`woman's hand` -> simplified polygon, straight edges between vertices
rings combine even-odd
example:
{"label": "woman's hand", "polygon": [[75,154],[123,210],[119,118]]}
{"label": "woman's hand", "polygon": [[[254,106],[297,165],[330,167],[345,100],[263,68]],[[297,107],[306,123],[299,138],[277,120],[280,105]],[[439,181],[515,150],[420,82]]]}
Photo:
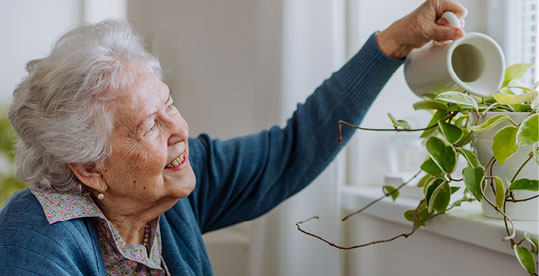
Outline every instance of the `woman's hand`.
{"label": "woman's hand", "polygon": [[463,18],[467,15],[467,11],[462,5],[450,0],[428,0],[408,15],[395,22],[386,29],[377,35],[377,41],[380,48],[385,55],[398,59],[401,59],[405,57],[415,48],[421,47],[426,43],[432,40],[441,41],[453,40],[461,37],[465,34],[462,29],[457,27],[451,26],[446,20],[441,18],[442,14],[447,11],[455,13],[461,22],[461,26],[465,26]]}

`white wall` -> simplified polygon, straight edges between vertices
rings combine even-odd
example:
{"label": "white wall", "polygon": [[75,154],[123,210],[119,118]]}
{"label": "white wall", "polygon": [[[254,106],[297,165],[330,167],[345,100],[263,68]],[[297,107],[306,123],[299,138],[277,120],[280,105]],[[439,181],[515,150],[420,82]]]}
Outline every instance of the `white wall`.
{"label": "white wall", "polygon": [[[277,101],[270,97],[261,96],[267,94],[277,96],[278,92],[275,85],[259,91],[258,82],[261,75],[256,69],[267,65],[259,62],[278,62],[278,57],[272,61],[266,57],[260,57],[260,51],[279,49],[279,41],[264,40],[258,36],[258,2],[253,0],[205,1],[144,1],[137,0],[128,2],[128,20],[141,32],[151,48],[158,56],[164,69],[165,82],[169,85],[180,111],[190,125],[192,137],[202,132],[223,138],[249,133],[269,126],[266,119],[259,121],[257,114],[271,110],[272,102]],[[270,72],[267,77],[275,78],[275,73],[273,68],[262,69]],[[259,97],[263,97],[267,104],[258,106]],[[278,29],[279,23],[275,22],[274,26]],[[260,43],[268,43],[271,48]],[[273,29],[264,32],[280,31]]]}
{"label": "white wall", "polygon": [[[434,234],[421,229],[408,238],[401,238],[392,242],[359,249],[348,252],[346,275],[355,275],[359,276],[380,275],[419,276],[433,275],[440,276],[467,275],[502,275],[523,276],[528,275],[519,264],[515,257],[473,245]],[[366,215],[360,215],[347,222],[351,225],[348,245],[357,244],[379,239],[386,239],[402,233],[410,232],[410,226],[386,221]]]}
{"label": "white wall", "polygon": [[45,1],[37,0],[0,0],[0,36],[3,40],[0,44],[0,76],[0,105],[7,105],[11,99],[14,88],[26,74],[25,67],[28,61],[48,55],[54,42],[64,33],[70,29],[84,22],[97,22],[106,18],[125,18],[125,0],[49,0]]}
{"label": "white wall", "polygon": [[46,56],[50,50],[53,43],[59,36],[70,28],[81,22],[81,2],[72,0],[50,0],[46,1],[24,0],[11,1],[9,0],[0,0],[0,36],[3,40],[0,44],[0,103],[6,103],[10,101],[13,91],[15,87],[25,74],[25,66],[28,61]]}

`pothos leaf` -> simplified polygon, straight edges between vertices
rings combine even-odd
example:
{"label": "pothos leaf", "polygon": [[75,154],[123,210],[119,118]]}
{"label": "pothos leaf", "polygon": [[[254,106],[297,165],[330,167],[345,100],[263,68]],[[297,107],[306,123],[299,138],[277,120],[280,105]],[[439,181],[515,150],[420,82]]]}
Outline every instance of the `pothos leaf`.
{"label": "pothos leaf", "polygon": [[469,150],[462,148],[458,148],[457,151],[459,153],[465,158],[469,166],[473,168],[480,167],[481,165],[478,159],[474,153]]}
{"label": "pothos leaf", "polygon": [[515,93],[510,89],[506,87],[504,87],[500,89],[499,88],[498,92],[504,94],[514,95]]}
{"label": "pothos leaf", "polygon": [[522,190],[535,191],[539,191],[539,179],[534,179],[522,178],[515,181],[510,185],[509,189],[513,191],[514,190]]}
{"label": "pothos leaf", "polygon": [[505,75],[504,80],[502,86],[503,87],[507,86],[511,80],[516,79],[520,79],[528,70],[533,64],[521,63],[517,64],[515,64],[507,67],[505,71]]}
{"label": "pothos leaf", "polygon": [[473,126],[470,127],[471,130],[475,132],[485,132],[493,128],[501,123],[505,121],[509,121],[510,119],[509,115],[505,114],[500,114],[490,118],[486,121],[479,125]]}
{"label": "pothos leaf", "polygon": [[472,141],[473,137],[471,134],[471,131],[466,128],[464,128],[462,129],[463,133],[462,136],[454,145],[457,147],[462,147],[468,144]]}
{"label": "pothos leaf", "polygon": [[531,102],[530,107],[531,109],[535,111],[539,111],[539,96],[538,96]]}
{"label": "pothos leaf", "polygon": [[517,141],[518,145],[531,145],[535,143],[539,142],[539,114],[533,114],[522,121],[516,135],[517,137]]}
{"label": "pothos leaf", "polygon": [[518,129],[513,126],[507,126],[498,131],[493,138],[492,149],[494,156],[501,166],[511,155],[517,151],[519,147],[516,142],[516,137]]}
{"label": "pothos leaf", "polygon": [[532,112],[531,105],[526,103],[521,103],[523,104],[508,105],[511,106],[514,110],[516,112]]}
{"label": "pothos leaf", "polygon": [[438,124],[438,122],[447,116],[448,112],[445,110],[437,110],[432,117],[431,121],[428,123],[427,128],[421,135],[420,138],[425,138],[429,136],[434,132],[436,131],[438,127],[433,127],[433,126]]}
{"label": "pothos leaf", "polygon": [[[436,177],[429,174],[427,174],[423,176],[419,181],[417,185],[418,189],[420,187],[424,187],[426,183],[432,179],[433,178],[435,178]],[[441,170],[438,171],[441,173]]]}
{"label": "pothos leaf", "polygon": [[[438,187],[439,186],[445,182],[445,180],[441,178],[436,178],[431,181],[426,185],[424,190],[426,206],[428,207],[430,204],[430,200],[432,199],[432,195],[433,193]],[[431,212],[430,208],[428,211]]]}
{"label": "pothos leaf", "polygon": [[527,272],[532,276],[535,272],[535,260],[533,256],[527,248],[517,245],[514,246],[515,255],[516,255],[518,260],[522,267],[526,269]]}
{"label": "pothos leaf", "polygon": [[442,175],[443,173],[442,169],[429,157],[428,159],[424,161],[422,165],[420,167],[423,171],[431,175]]}
{"label": "pothos leaf", "polygon": [[389,195],[391,196],[393,201],[395,201],[398,196],[399,196],[399,192],[395,187],[388,185],[384,185],[383,187],[383,191],[385,195]]}
{"label": "pothos leaf", "polygon": [[413,104],[414,111],[415,110],[445,110],[447,109],[447,105],[438,101],[432,100],[423,100]]}
{"label": "pothos leaf", "polygon": [[395,127],[399,127],[405,129],[411,129],[409,123],[404,120],[399,120],[395,119],[395,118],[392,114],[388,113],[387,114],[388,116],[392,122],[393,126]]}
{"label": "pothos leaf", "polygon": [[451,194],[453,194],[457,192],[459,189],[460,191],[460,187],[456,186],[452,186],[450,187],[451,189]]}
{"label": "pothos leaf", "polygon": [[426,147],[429,154],[433,161],[441,168],[444,173],[449,174],[453,172],[456,166],[457,160],[457,154],[455,149],[452,145],[437,137],[433,136],[428,139],[426,143]]}
{"label": "pothos leaf", "polygon": [[477,111],[478,107],[476,100],[470,96],[460,92],[450,91],[449,92],[445,92],[437,95],[435,99],[436,100],[450,103],[454,103],[460,105],[467,106],[471,107]]}
{"label": "pothos leaf", "polygon": [[498,93],[492,94],[493,98],[501,104],[519,104],[530,101],[534,100],[537,96],[538,95],[537,91],[532,91],[530,92],[517,95],[513,95]]}
{"label": "pothos leaf", "polygon": [[462,116],[458,117],[456,121],[454,123],[455,126],[462,128],[466,127],[466,125],[469,119],[468,116]]}
{"label": "pothos leaf", "polygon": [[525,91],[531,92],[533,89],[526,86],[521,80],[517,79],[513,79],[508,83],[506,88],[511,90],[514,92],[516,92],[512,89],[518,89],[523,90],[521,91],[517,90],[517,93],[515,94],[520,94]]}
{"label": "pothos leaf", "polygon": [[538,165],[539,165],[539,143],[535,143],[533,146],[533,155],[535,160]]}
{"label": "pothos leaf", "polygon": [[449,204],[451,196],[451,189],[447,181],[444,181],[443,183],[436,188],[432,194],[430,199],[428,209],[430,213],[434,210],[435,210],[442,214],[446,212],[447,207]]}
{"label": "pothos leaf", "polygon": [[414,220],[413,216],[414,217],[415,210],[409,210],[405,211],[403,215],[406,220],[408,221],[412,221]]}
{"label": "pothos leaf", "polygon": [[483,178],[485,170],[483,167],[471,168],[473,167],[466,167],[462,170],[462,174],[464,179],[465,184],[467,188],[477,200],[477,201],[481,202],[482,197],[482,193],[481,191],[484,185],[482,183],[485,181],[481,181]]}
{"label": "pothos leaf", "polygon": [[537,246],[531,237],[530,237],[528,232],[525,232],[524,235],[525,239],[529,242],[532,248],[532,250],[530,250],[534,253],[537,253]]}
{"label": "pothos leaf", "polygon": [[449,143],[453,144],[457,142],[461,138],[463,133],[461,129],[458,127],[454,125],[447,123],[440,119],[439,124],[439,125],[441,132],[447,140]]}
{"label": "pothos leaf", "polygon": [[502,181],[499,177],[494,176],[495,184],[495,190],[496,206],[501,210],[503,206],[505,199],[505,189],[504,185]]}
{"label": "pothos leaf", "polygon": [[424,225],[424,221],[429,218],[430,214],[426,206],[425,200],[421,200],[415,210],[409,210],[404,213],[406,219],[408,219],[414,222],[414,229],[416,229]]}

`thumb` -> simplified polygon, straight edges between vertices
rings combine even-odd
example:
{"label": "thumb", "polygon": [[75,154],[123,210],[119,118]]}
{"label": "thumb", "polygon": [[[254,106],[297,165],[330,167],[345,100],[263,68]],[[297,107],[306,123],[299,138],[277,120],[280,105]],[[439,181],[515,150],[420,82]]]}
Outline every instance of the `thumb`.
{"label": "thumb", "polygon": [[448,25],[438,25],[436,24],[433,29],[432,32],[432,38],[437,41],[442,42],[440,41],[454,40],[460,38],[464,35],[464,31],[460,28],[454,26]]}

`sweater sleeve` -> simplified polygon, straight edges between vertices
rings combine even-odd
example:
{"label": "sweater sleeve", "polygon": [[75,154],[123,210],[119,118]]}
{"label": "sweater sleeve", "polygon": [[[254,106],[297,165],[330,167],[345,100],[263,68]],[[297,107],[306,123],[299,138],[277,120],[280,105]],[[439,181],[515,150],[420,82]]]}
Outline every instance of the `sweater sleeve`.
{"label": "sweater sleeve", "polygon": [[284,128],[274,127],[256,134],[225,140],[212,140],[206,134],[190,140],[191,155],[190,160],[197,179],[197,186],[189,198],[194,212],[203,233],[255,218],[267,212],[284,200],[304,188],[320,174],[334,158],[353,133],[353,129],[343,128],[343,143],[338,144],[338,120],[344,120],[358,125],[385,84],[402,62],[385,56],[378,47],[374,33],[357,54],[329,78],[320,85],[304,104],[298,104],[297,109]]}

